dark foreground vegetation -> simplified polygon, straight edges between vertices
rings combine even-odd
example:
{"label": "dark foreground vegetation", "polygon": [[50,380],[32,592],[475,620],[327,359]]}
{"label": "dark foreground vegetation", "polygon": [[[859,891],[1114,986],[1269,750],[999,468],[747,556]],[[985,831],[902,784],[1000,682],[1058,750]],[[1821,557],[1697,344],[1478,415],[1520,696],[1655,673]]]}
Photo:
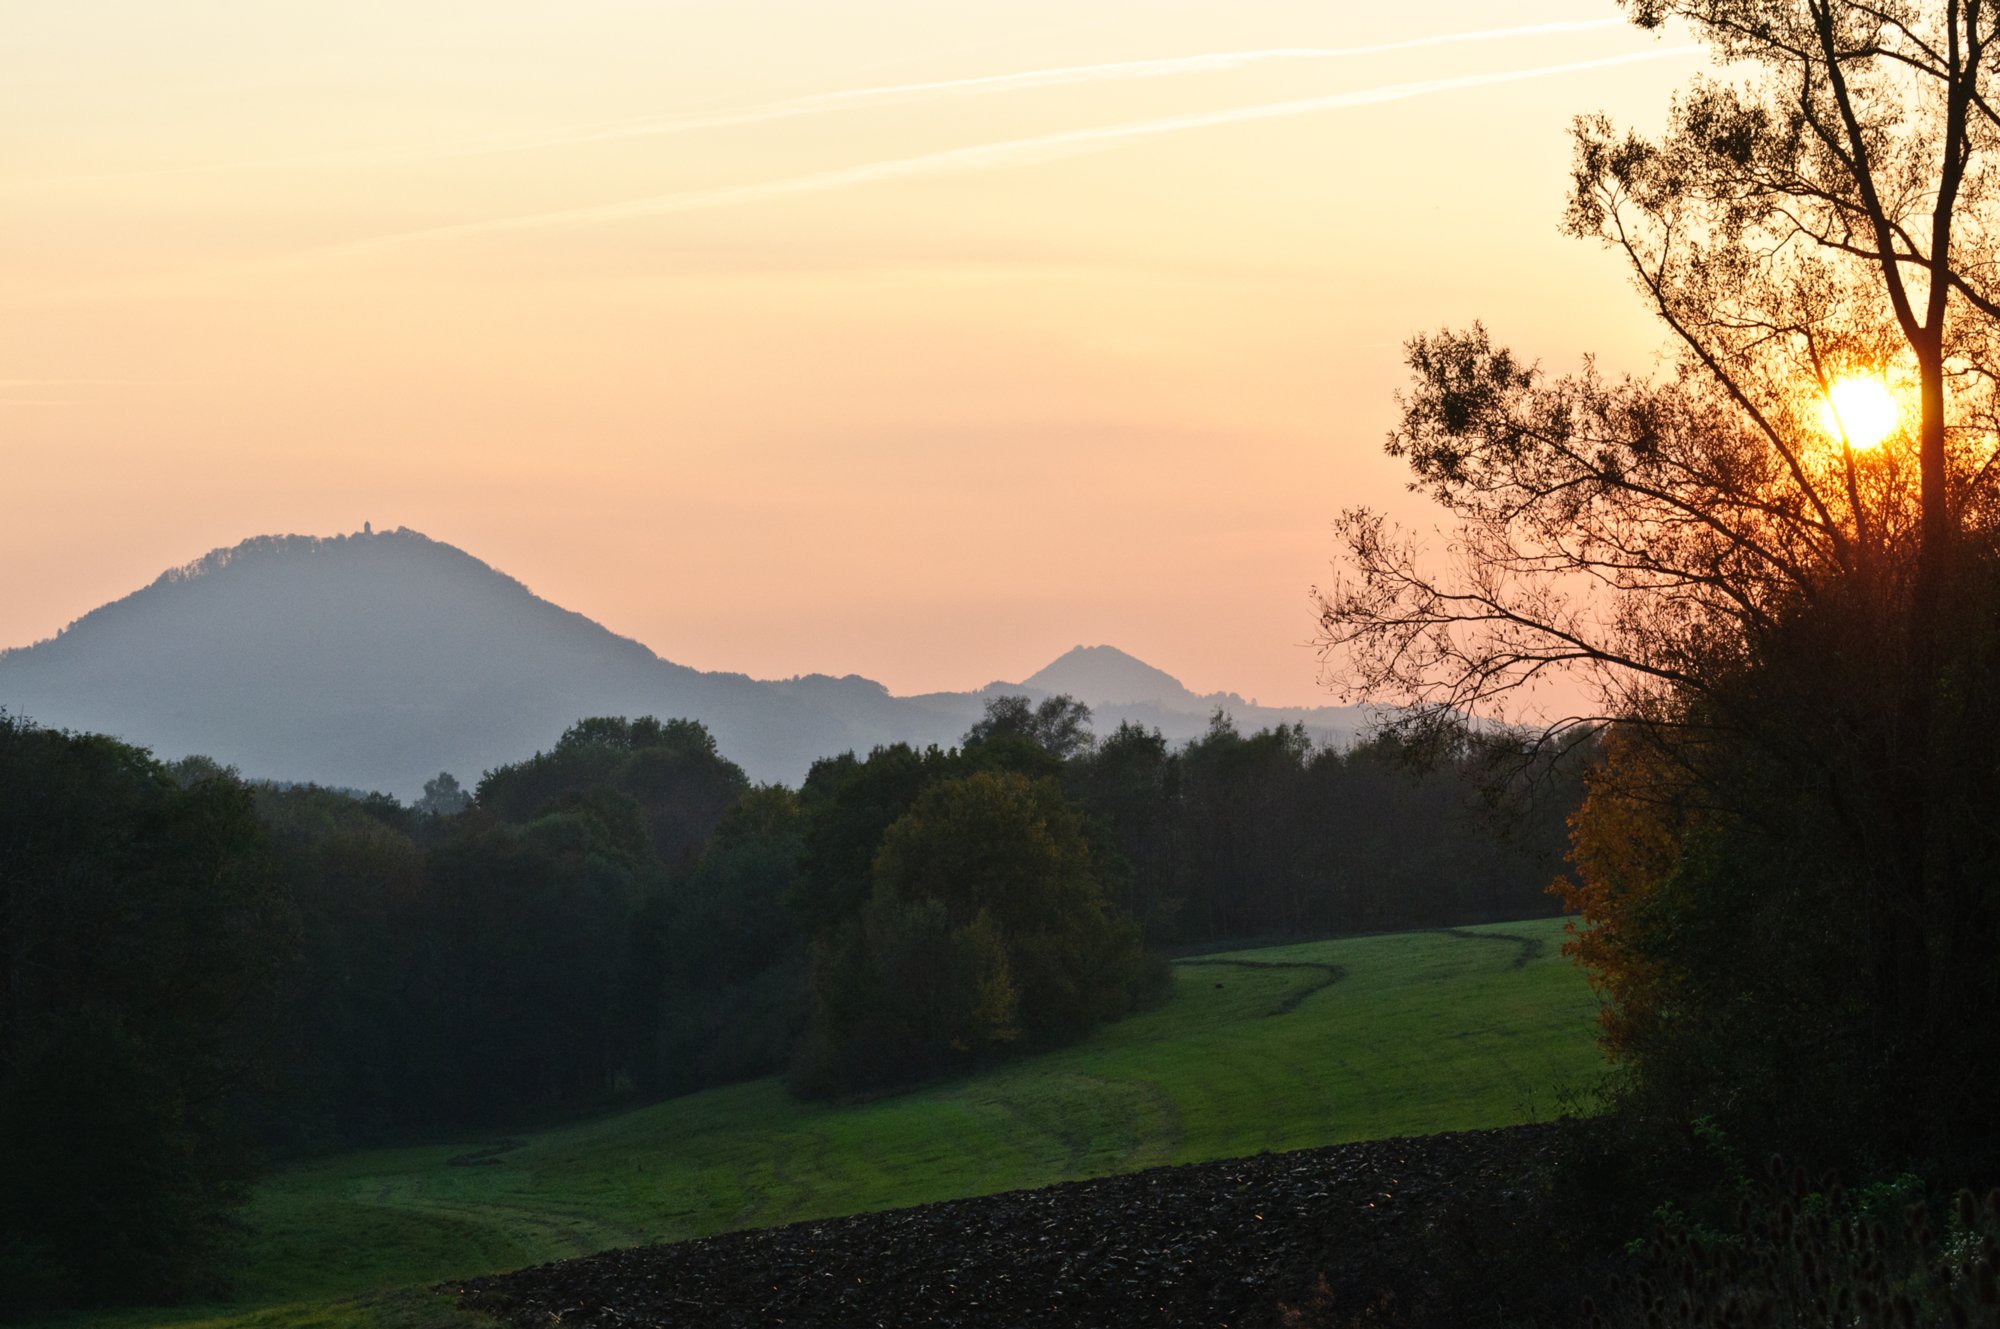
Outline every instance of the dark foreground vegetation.
{"label": "dark foreground vegetation", "polygon": [[[2000,64],[2000,16],[1986,3],[1861,4],[1846,0],[1647,0],[1627,6],[1641,26],[1686,21],[1742,78],[1698,82],[1676,101],[1659,137],[1620,132],[1600,116],[1578,119],[1567,228],[1619,253],[1671,338],[1674,373],[1654,381],[1549,372],[1497,344],[1482,327],[1414,338],[1392,451],[1458,522],[1467,563],[1440,567],[1371,513],[1344,520],[1350,579],[1322,601],[1329,654],[1353,687],[1412,700],[1413,723],[1498,704],[1552,668],[1580,670],[1594,685],[1609,748],[1577,827],[1572,908],[1586,920],[1574,948],[1611,1000],[1606,1029],[1621,1109],[1658,1139],[1665,1169],[1706,1121],[1751,1158],[1781,1151],[1809,1168],[1881,1176],[1909,1167],[1973,1181],[1995,1175],[2000,1114],[2000,762],[2000,288],[2000,119],[1982,91]],[[1873,433],[1841,411],[1856,385],[1889,405]]]}
{"label": "dark foreground vegetation", "polygon": [[195,1322],[218,1329],[453,1329],[449,1303],[420,1292],[438,1282],[626,1247],[911,1206],[1159,1167],[1372,1139],[1492,1127],[1542,1119],[1595,1076],[1594,1000],[1585,981],[1560,954],[1562,920],[1549,918],[1461,929],[1378,934],[1176,959],[1170,999],[1099,1028],[1075,1045],[1009,1060],[902,1092],[829,1100],[798,1097],[777,1076],[543,1124],[527,1123],[289,1161],[259,1180],[242,1210],[228,1299],[169,1310],[94,1311],[44,1329],[150,1329]]}
{"label": "dark foreground vegetation", "polygon": [[[1096,744],[1074,702],[1003,699],[958,750],[893,748],[820,762],[802,790],[752,786],[696,723],[595,718],[575,725],[547,752],[488,774],[470,796],[442,775],[414,808],[378,795],[250,783],[198,757],[168,764],[106,738],[66,735],[0,716],[0,1172],[0,1274],[12,1312],[76,1303],[208,1297],[227,1282],[231,1215],[260,1161],[571,1114],[784,1071],[800,1093],[835,1094],[911,1083],[1065,1043],[1164,991],[1159,947],[1242,933],[1329,933],[1547,911],[1538,889],[1558,860],[1564,783],[1551,784],[1509,841],[1484,790],[1491,751],[1469,743],[1424,772],[1389,741],[1342,752],[1312,751],[1296,729],[1243,736],[1224,723],[1182,750],[1129,727]],[[1422,847],[1423,876],[1386,870],[1400,844]]]}
{"label": "dark foreground vegetation", "polygon": [[1491,1323],[1499,1308],[1549,1304],[1551,1289],[1508,1274],[1507,1259],[1551,1236],[1546,1188],[1559,1138],[1546,1126],[1365,1143],[1148,1171],[1033,1190],[610,1253],[452,1285],[445,1289],[518,1325],[757,1327],[804,1326],[1225,1325],[1251,1327],[1287,1324],[1286,1303],[1310,1324],[1381,1321],[1443,1326]]}
{"label": "dark foreground vegetation", "polygon": [[[2000,65],[2000,13],[1980,0],[1631,0],[1623,8],[1645,29],[1672,23],[1701,38],[1729,72],[1690,84],[1652,137],[1579,116],[1565,229],[1616,254],[1668,337],[1668,370],[1653,380],[1609,375],[1591,361],[1564,375],[1508,350],[1479,325],[1414,337],[1391,451],[1458,525],[1450,563],[1370,511],[1344,514],[1345,576],[1321,601],[1328,661],[1357,694],[1405,698],[1410,728],[1498,707],[1553,671],[1589,681],[1607,750],[1577,821],[1568,905],[1583,918],[1570,947],[1608,998],[1604,1029],[1618,1133],[1602,1184],[1637,1208],[1669,1204],[1678,1243],[1718,1241],[1740,1268],[1764,1247],[1803,1281],[1741,1323],[1961,1324],[1975,1311],[1884,1283],[1888,1238],[1869,1235],[1867,1256],[1826,1228],[1832,1184],[1803,1181],[1760,1207],[1747,1192],[1768,1154],[1871,1193],[1913,1176],[1939,1196],[2000,1181],[2000,762],[2000,226],[2000,112],[1987,92]],[[1991,1317],[1992,1247],[1971,1206],[1932,1201],[1923,1223],[1943,1233],[1947,1206],[1961,1213],[1980,1315]],[[1681,1313],[1629,1289],[1606,1315],[1634,1323]],[[1689,1273],[1690,1315],[1714,1313],[1724,1292]],[[1836,1296],[1857,1260],[1874,1301]],[[1861,395],[1882,404],[1871,428],[1852,404]]]}
{"label": "dark foreground vegetation", "polygon": [[1726,1230],[1692,1229],[1667,1212],[1629,1244],[1605,1239],[1630,1221],[1619,1195],[1593,1186],[1588,1167],[1620,1144],[1601,1124],[1573,1122],[1362,1143],[1176,1167],[979,1198],[615,1252],[445,1285],[440,1291],[520,1326],[819,1326],[1208,1325],[1334,1329],[1380,1324],[1432,1329],[1504,1325],[1633,1329],[1643,1326],[2000,1325],[1994,1244],[2000,1236],[2000,1191],[1936,1201],[1911,1177],[1853,1192],[1797,1171],[1738,1181],[1741,1216]]}

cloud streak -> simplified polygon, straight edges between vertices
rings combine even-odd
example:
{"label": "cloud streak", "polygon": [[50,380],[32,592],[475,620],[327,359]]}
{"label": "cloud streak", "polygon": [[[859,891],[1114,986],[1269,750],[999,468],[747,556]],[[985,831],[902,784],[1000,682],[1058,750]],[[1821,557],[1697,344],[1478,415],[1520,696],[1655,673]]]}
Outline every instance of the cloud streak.
{"label": "cloud streak", "polygon": [[1563,63],[1377,86],[1321,96],[1100,126],[957,148],[736,186],[660,194],[602,204],[450,223],[343,241],[196,273],[14,298],[5,307],[22,309],[122,297],[221,278],[266,275],[422,243],[513,232],[591,226],[760,203],[918,177],[1030,166],[1111,150],[1126,143],[1197,130],[1308,115],[1654,61],[1698,52],[1701,48],[1689,45]]}
{"label": "cloud streak", "polygon": [[750,125],[834,112],[1097,83],[1227,72],[1271,62],[1321,61],[1386,54],[1430,48],[1591,31],[1625,24],[1623,19],[1573,20],[1441,34],[1352,47],[1288,47],[1058,67],[1014,73],[861,88],[796,98],[738,112],[621,122],[464,150],[449,155],[475,155],[625,138],[668,135]]}
{"label": "cloud streak", "polygon": [[492,218],[409,230],[318,247],[257,266],[283,268],[429,241],[517,231],[586,226],[750,204],[922,176],[1030,166],[1109,150],[1126,143],[1196,130],[1314,114],[1652,61],[1698,51],[1698,47],[1682,46],[1573,62],[1378,86],[1322,96],[1115,124],[957,148],[739,186],[669,193],[597,205]]}
{"label": "cloud streak", "polygon": [[51,390],[93,386],[162,385],[172,380],[94,377],[34,377],[30,378],[0,378],[0,406],[67,406],[96,404],[97,397],[16,396],[11,394],[25,390]]}
{"label": "cloud streak", "polygon": [[322,166],[410,163],[471,158],[634,138],[659,137],[757,125],[848,111],[1108,82],[1156,79],[1207,73],[1223,73],[1267,63],[1331,61],[1426,49],[1593,31],[1625,24],[1621,18],[1561,21],[1439,34],[1350,47],[1286,47],[1045,68],[1004,74],[856,88],[790,99],[736,111],[594,123],[546,133],[391,154],[367,152],[269,158],[200,166],[65,176],[43,184]]}

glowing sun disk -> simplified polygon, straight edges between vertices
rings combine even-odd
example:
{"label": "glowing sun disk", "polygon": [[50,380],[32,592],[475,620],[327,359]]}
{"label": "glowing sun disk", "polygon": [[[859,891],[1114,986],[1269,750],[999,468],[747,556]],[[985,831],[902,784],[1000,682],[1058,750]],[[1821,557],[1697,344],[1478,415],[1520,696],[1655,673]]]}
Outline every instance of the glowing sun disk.
{"label": "glowing sun disk", "polygon": [[1828,434],[1837,439],[1843,438],[1855,450],[1868,450],[1878,446],[1899,426],[1900,408],[1886,386],[1874,377],[1853,376],[1840,379],[1832,385],[1820,406],[1821,424]]}

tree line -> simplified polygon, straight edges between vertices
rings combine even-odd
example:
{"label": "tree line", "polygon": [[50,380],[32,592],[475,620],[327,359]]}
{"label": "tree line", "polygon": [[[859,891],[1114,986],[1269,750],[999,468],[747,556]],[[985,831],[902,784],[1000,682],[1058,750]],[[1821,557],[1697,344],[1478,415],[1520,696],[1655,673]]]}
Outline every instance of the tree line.
{"label": "tree line", "polygon": [[1515,761],[1516,783],[1544,794],[1502,816],[1493,801],[1495,744],[1467,740],[1421,770],[1395,740],[1316,750],[1297,727],[1244,735],[1219,716],[1205,737],[1178,748],[1128,724],[1098,742],[1079,703],[1000,697],[956,749],[889,747],[819,761],[799,789],[752,785],[698,722],[597,718],[575,724],[545,753],[486,774],[470,794],[442,774],[412,806],[380,794],[248,782],[203,757],[167,763],[112,739],[50,731],[0,715],[0,1163],[0,1279],[56,1305],[83,1295],[158,1298],[212,1291],[225,1266],[227,1216],[260,1158],[528,1120],[781,1072],[804,1095],[888,1089],[1064,1042],[1167,992],[1166,949],[1254,937],[1437,926],[1546,911],[1575,779]]}

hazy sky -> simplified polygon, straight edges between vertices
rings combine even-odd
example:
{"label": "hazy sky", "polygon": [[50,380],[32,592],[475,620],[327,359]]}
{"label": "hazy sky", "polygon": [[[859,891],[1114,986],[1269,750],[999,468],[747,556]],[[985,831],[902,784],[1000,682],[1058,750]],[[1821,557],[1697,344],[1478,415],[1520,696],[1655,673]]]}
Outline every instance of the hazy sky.
{"label": "hazy sky", "polygon": [[1332,515],[1361,501],[1423,516],[1380,449],[1410,332],[1482,318],[1500,337],[1554,365],[1594,349],[1611,365],[1645,369],[1657,337],[1610,255],[1558,235],[1572,114],[1599,109],[1650,126],[1702,58],[1621,25],[1612,0],[1397,5],[1271,0],[360,0],[275,5],[265,0],[5,0],[0,83],[0,646],[29,643],[173,565],[254,534],[410,526],[457,545],[680,663],[757,675],[862,672],[906,693],[1022,676],[1078,642],[1122,645],[1201,690],[1232,688],[1269,704],[1317,702],[1308,588],[1327,574]]}

